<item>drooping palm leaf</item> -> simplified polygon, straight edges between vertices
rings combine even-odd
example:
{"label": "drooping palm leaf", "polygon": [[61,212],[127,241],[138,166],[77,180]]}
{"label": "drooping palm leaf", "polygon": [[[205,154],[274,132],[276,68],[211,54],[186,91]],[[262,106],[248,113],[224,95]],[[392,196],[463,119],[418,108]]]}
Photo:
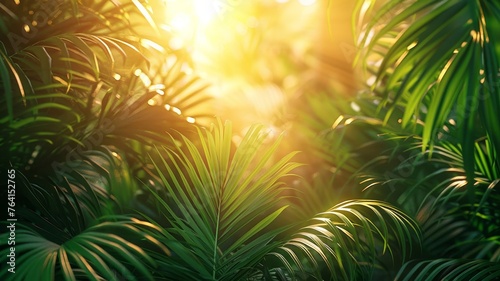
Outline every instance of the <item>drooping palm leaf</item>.
{"label": "drooping palm leaf", "polygon": [[[420,119],[425,123],[422,137],[424,150],[435,142],[438,134],[447,120],[453,119],[461,129],[461,141],[463,146],[468,181],[473,182],[473,147],[476,136],[471,133],[476,125],[476,119],[479,117],[492,143],[496,155],[500,150],[500,132],[497,125],[492,123],[496,119],[492,112],[498,112],[500,105],[500,89],[498,72],[500,65],[499,42],[495,36],[498,32],[498,20],[500,13],[500,7],[496,1],[409,1],[393,0],[387,2],[364,27],[360,45],[365,47],[373,53],[380,52],[381,63],[377,70],[375,86],[381,86],[386,103],[404,105],[406,111],[402,118],[403,125],[414,124]],[[361,10],[365,14],[373,1],[362,1]],[[499,161],[495,160],[494,165],[499,166]]]}
{"label": "drooping palm leaf", "polygon": [[[64,162],[71,157],[81,158],[84,151],[100,150],[104,146],[112,145],[111,150],[121,149],[135,168],[146,158],[138,156],[143,152],[138,144],[146,145],[152,142],[169,143],[163,132],[175,130],[182,131],[198,117],[206,116],[203,106],[208,97],[201,93],[204,89],[195,75],[188,74],[184,69],[184,58],[177,58],[175,65],[166,63],[167,57],[176,58],[175,54],[168,54],[168,48],[152,41],[160,38],[164,41],[168,34],[144,36],[143,28],[153,25],[150,6],[139,1],[112,2],[100,1],[85,1],[81,4],[74,1],[60,1],[51,6],[57,11],[49,11],[45,6],[27,1],[18,2],[13,1],[2,6],[8,15],[2,18],[9,30],[8,37],[1,37],[4,44],[11,44],[10,38],[15,35],[26,39],[25,44],[0,50],[2,57],[0,68],[5,95],[1,97],[7,109],[0,119],[1,129],[0,145],[6,156],[19,168],[31,169],[33,174],[37,168],[47,173],[47,169]],[[25,13],[31,18],[30,9],[35,10],[36,20],[40,19],[40,13],[47,17],[47,22],[40,22],[26,34],[22,29],[24,23],[19,18],[7,16]],[[159,99],[165,100],[152,106],[151,102]],[[160,49],[153,51],[151,44]],[[143,44],[147,38],[150,45]],[[148,64],[154,69],[147,69]],[[160,92],[166,94],[162,98]]]}

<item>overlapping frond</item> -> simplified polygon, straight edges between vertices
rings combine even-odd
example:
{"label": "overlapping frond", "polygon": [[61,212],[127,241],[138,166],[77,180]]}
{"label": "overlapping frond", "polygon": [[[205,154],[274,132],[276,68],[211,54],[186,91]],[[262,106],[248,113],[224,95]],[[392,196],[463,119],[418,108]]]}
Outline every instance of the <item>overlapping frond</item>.
{"label": "overlapping frond", "polygon": [[[275,252],[270,254],[281,260],[288,270],[298,276],[314,276],[319,280],[326,278],[333,280],[361,280],[373,278],[375,270],[380,264],[380,259],[384,254],[388,254],[393,262],[409,258],[412,251],[418,248],[419,242],[419,228],[413,220],[401,211],[394,207],[381,201],[367,200],[353,200],[343,202],[316,216],[305,226]],[[317,268],[324,268],[324,272],[318,272]],[[313,272],[306,272],[312,268]]]}
{"label": "overlapping frond", "polygon": [[[406,108],[402,118],[403,125],[415,124],[421,120],[425,123],[422,135],[423,149],[436,142],[443,125],[451,118],[460,128],[468,181],[473,181],[473,148],[475,139],[482,136],[472,134],[479,119],[493,145],[496,155],[500,150],[500,132],[497,125],[492,123],[495,118],[492,112],[498,112],[500,105],[499,71],[500,67],[497,33],[500,8],[497,2],[487,1],[408,1],[388,0],[366,25],[362,26],[363,32],[360,39],[360,45],[367,48],[369,55],[363,57],[369,61],[380,60],[376,72],[376,80],[372,86],[378,89],[385,98],[385,104],[401,104]],[[369,10],[371,1],[361,1],[360,10],[364,15]],[[499,163],[496,159],[494,165],[498,167]]]}
{"label": "overlapping frond", "polygon": [[[168,143],[170,139],[165,137],[164,131],[182,131],[200,118],[207,117],[205,104],[209,98],[202,93],[206,87],[196,75],[190,73],[186,68],[188,61],[182,54],[168,51],[168,47],[154,41],[163,42],[169,32],[144,34],[143,30],[157,29],[150,6],[139,1],[112,2],[100,1],[87,1],[81,2],[60,0],[45,7],[39,3],[27,1],[10,1],[2,6],[4,13],[0,19],[8,32],[1,37],[0,50],[0,85],[4,90],[0,100],[5,109],[0,117],[0,146],[17,168],[44,169],[45,163],[63,162],[68,155],[100,149],[104,146],[112,145],[124,151],[131,161],[139,163],[145,159],[137,156],[138,143],[146,145],[155,142]],[[29,26],[19,18],[23,16],[33,20]]]}
{"label": "overlapping frond", "polygon": [[[160,230],[148,223],[130,216],[107,214],[113,213],[109,206],[112,201],[107,193],[86,180],[84,175],[67,174],[72,178],[66,180],[64,185],[59,186],[46,184],[42,186],[22,180],[20,174],[17,186],[19,191],[18,202],[26,204],[30,209],[18,204],[17,213],[18,221],[15,225],[15,234],[16,274],[5,271],[0,274],[3,280],[79,280],[84,277],[94,280],[116,280],[122,278],[129,280],[153,280],[151,270],[156,264],[147,251],[159,251],[169,255],[168,249],[145,231],[154,232]],[[1,252],[3,262],[7,262],[10,248],[4,248]],[[7,241],[9,233],[4,233],[0,236]]]}
{"label": "overlapping frond", "polygon": [[396,280],[417,280],[421,281],[436,280],[476,280],[497,280],[500,276],[500,264],[496,261],[491,261],[475,259],[474,260],[462,259],[437,259],[435,260],[417,261],[406,264],[397,276]]}
{"label": "overlapping frond", "polygon": [[[2,280],[62,280],[79,280],[83,278],[90,278],[94,280],[116,280],[123,277],[129,280],[154,280],[150,272],[156,263],[143,248],[149,243],[156,247],[161,245],[158,241],[149,236],[145,236],[140,227],[144,227],[145,223],[128,217],[112,216],[113,217],[102,218],[101,221],[59,244],[41,235],[26,224],[16,223],[16,253],[18,257],[16,261],[17,269],[15,274],[5,271],[1,272]],[[8,248],[1,251],[3,263],[9,250]],[[1,235],[2,239],[8,239],[8,233]],[[130,242],[130,240],[136,241],[145,240],[139,244]],[[162,246],[166,255],[168,250]]]}

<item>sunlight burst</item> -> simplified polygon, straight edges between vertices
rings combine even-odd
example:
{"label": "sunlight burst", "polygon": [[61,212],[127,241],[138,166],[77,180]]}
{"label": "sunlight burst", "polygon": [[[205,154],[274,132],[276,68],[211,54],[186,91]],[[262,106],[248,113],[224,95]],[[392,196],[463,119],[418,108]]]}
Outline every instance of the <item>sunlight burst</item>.
{"label": "sunlight burst", "polygon": [[[185,40],[193,40],[198,34],[196,33],[201,33],[218,17],[217,1],[211,0],[166,0],[166,15],[169,20],[168,25]],[[178,44],[180,42],[173,42]]]}

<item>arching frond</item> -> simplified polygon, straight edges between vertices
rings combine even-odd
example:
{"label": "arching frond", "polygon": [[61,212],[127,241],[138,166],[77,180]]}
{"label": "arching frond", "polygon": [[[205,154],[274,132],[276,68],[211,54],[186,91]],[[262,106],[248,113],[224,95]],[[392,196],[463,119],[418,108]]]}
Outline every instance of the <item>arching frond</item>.
{"label": "arching frond", "polygon": [[[477,125],[478,117],[493,145],[495,154],[498,155],[500,150],[500,131],[492,114],[500,109],[500,88],[499,79],[500,59],[498,34],[499,3],[494,1],[411,1],[391,0],[386,3],[363,28],[360,45],[367,48],[369,54],[380,53],[375,60],[381,59],[381,63],[377,70],[375,87],[381,87],[385,102],[393,105],[398,104],[405,106],[405,112],[402,118],[403,125],[416,124],[420,119],[425,123],[422,136],[424,150],[435,142],[438,134],[447,120],[452,119],[457,123],[462,132],[460,138],[464,151],[463,155],[466,164],[467,180],[472,183],[474,175],[472,163],[474,158],[473,149],[476,136],[472,133]],[[362,1],[361,11],[365,13],[373,1]],[[499,167],[500,163],[496,158],[494,165]],[[367,61],[374,57],[366,56]]]}
{"label": "arching frond", "polygon": [[[83,277],[95,280],[115,280],[123,278],[130,280],[153,280],[151,270],[156,264],[147,251],[161,252],[166,255],[170,254],[167,248],[148,233],[160,230],[150,224],[127,215],[105,215],[109,211],[111,201],[106,193],[91,185],[81,174],[79,179],[74,174],[71,182],[67,180],[65,185],[57,186],[49,185],[41,186],[22,181],[19,174],[17,184],[19,192],[18,203],[23,202],[27,206],[18,205],[16,215],[19,219],[15,226],[15,240],[16,270],[15,274],[5,271],[0,273],[2,280],[78,280]],[[1,250],[3,263],[8,261],[9,247]],[[9,233],[3,233],[0,237],[7,241]]]}
{"label": "arching frond", "polygon": [[496,262],[484,260],[451,259],[435,259],[437,260],[416,261],[412,261],[404,265],[395,280],[413,280],[411,281],[418,280],[424,281],[433,280],[476,280],[497,280],[500,276],[500,265],[497,260]]}
{"label": "arching frond", "polygon": [[[154,280],[150,272],[155,262],[147,253],[144,248],[148,243],[157,246],[162,245],[152,237],[144,235],[139,227],[144,227],[143,222],[127,217],[113,216],[115,217],[102,218],[101,222],[89,227],[80,233],[59,244],[41,235],[27,225],[20,223],[16,224],[16,274],[4,271],[0,275],[3,280],[65,280],[79,280],[82,276],[94,280],[116,280],[123,277],[129,280]],[[3,263],[8,262],[8,248],[1,251]],[[2,239],[8,239],[8,233],[1,235]],[[140,241],[142,238],[146,242],[132,243],[130,241]]]}
{"label": "arching frond", "polygon": [[[326,278],[333,280],[355,280],[374,277],[375,267],[382,266],[377,259],[386,254],[396,263],[401,259],[407,259],[420,243],[419,228],[412,219],[396,208],[384,202],[369,200],[353,200],[340,203],[327,211],[319,214],[276,251],[269,254],[278,258],[291,273],[315,276],[319,280]],[[319,269],[324,270],[323,277]]]}

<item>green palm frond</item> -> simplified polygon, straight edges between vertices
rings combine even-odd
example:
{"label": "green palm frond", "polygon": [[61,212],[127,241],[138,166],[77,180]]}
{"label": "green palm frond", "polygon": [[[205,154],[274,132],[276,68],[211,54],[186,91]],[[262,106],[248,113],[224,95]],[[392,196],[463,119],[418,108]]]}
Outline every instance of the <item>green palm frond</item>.
{"label": "green palm frond", "polygon": [[150,89],[154,89],[158,94],[154,99],[155,104],[161,105],[170,111],[189,119],[192,122],[199,121],[199,119],[206,119],[211,116],[206,112],[212,98],[204,92],[209,86],[206,81],[194,74],[191,66],[189,58],[180,54],[173,55],[164,55],[161,60],[158,60],[157,65],[152,65],[148,72],[152,82]]}
{"label": "green palm frond", "polygon": [[[166,158],[160,158],[162,163],[154,162],[166,190],[166,195],[154,192],[166,221],[160,240],[172,251],[172,257],[159,261],[166,279],[226,280],[268,278],[272,280],[290,280],[302,275],[301,270],[312,276],[339,276],[339,278],[369,276],[375,266],[388,266],[391,262],[380,262],[384,259],[395,260],[408,258],[419,243],[419,230],[414,221],[399,210],[382,202],[366,200],[355,200],[342,203],[315,217],[289,239],[280,240],[296,223],[280,227],[271,225],[285,208],[279,206],[283,190],[278,181],[298,164],[290,163],[291,154],[269,166],[265,164],[270,158],[278,143],[263,151],[259,148],[266,136],[259,125],[252,127],[232,155],[231,152],[231,127],[227,122],[223,127],[220,123],[209,131],[199,131],[200,148],[184,137],[179,149],[164,149]],[[157,226],[162,224],[151,219]]]}
{"label": "green palm frond", "polygon": [[[6,21],[11,26],[7,38],[2,38],[2,42],[8,47],[5,55],[20,63],[21,69],[28,73],[27,77],[38,83],[38,76],[42,76],[42,81],[45,86],[63,80],[63,84],[68,88],[74,84],[77,89],[79,79],[95,81],[101,74],[110,78],[115,70],[115,64],[120,65],[139,63],[143,58],[139,50],[141,38],[137,37],[131,37],[133,28],[137,27],[137,24],[131,25],[127,16],[137,19],[141,18],[126,13],[132,13],[130,6],[141,5],[136,1],[127,2],[117,6],[113,4],[103,5],[115,7],[111,11],[95,10],[90,6],[77,5],[78,12],[73,15],[73,9],[76,2],[63,0],[56,3],[56,11],[50,10],[46,7],[55,7],[51,4],[45,7],[36,2],[24,1],[17,5],[11,0],[12,8],[19,16],[32,17],[32,24],[39,27],[32,27],[20,21]],[[13,46],[12,37],[22,38],[25,44]],[[128,28],[119,32],[114,32],[113,28],[123,25]],[[35,15],[27,13],[29,9],[36,10]],[[60,79],[52,82],[51,74]],[[45,18],[44,22],[35,22]],[[22,76],[14,72],[14,76]],[[82,83],[82,88],[86,83]]]}
{"label": "green palm frond", "polygon": [[[364,27],[360,45],[366,47],[371,54],[379,53],[380,65],[377,69],[375,87],[382,87],[385,103],[405,105],[405,112],[402,118],[403,125],[415,124],[421,119],[425,124],[422,134],[424,150],[435,142],[438,134],[447,120],[453,119],[461,130],[461,142],[464,148],[464,154],[468,181],[473,180],[473,159],[473,147],[476,136],[471,134],[479,119],[493,145],[496,155],[500,150],[500,132],[497,125],[492,123],[496,118],[492,114],[500,109],[500,86],[499,82],[500,55],[498,51],[499,42],[497,38],[500,7],[496,1],[409,1],[392,0],[387,2]],[[365,13],[373,1],[364,1],[364,5],[360,5],[361,11]],[[496,159],[494,165],[498,167],[500,163]]]}
{"label": "green palm frond", "polygon": [[498,210],[498,172],[496,166],[491,165],[494,156],[489,149],[488,139],[476,142],[474,151],[476,172],[473,184],[473,196],[469,197],[464,161],[460,145],[444,141],[435,145],[432,155],[429,150],[424,154],[420,153],[422,143],[417,140],[413,142],[409,149],[415,153],[413,161],[411,157],[397,165],[397,169],[402,169],[409,172],[399,174],[394,172],[387,177],[383,174],[370,173],[362,183],[372,190],[371,194],[385,194],[383,199],[394,203],[415,215],[421,225],[423,240],[423,249],[421,259],[437,259],[446,258],[495,260],[500,250],[498,244],[500,217]]}
{"label": "green palm frond", "polygon": [[[342,187],[341,191],[350,194],[350,198],[362,196],[366,198],[394,201],[389,200],[394,191],[393,180],[402,174],[406,179],[414,169],[413,166],[418,159],[418,154],[410,149],[420,140],[416,132],[401,128],[398,116],[404,112],[402,108],[395,108],[392,116],[385,125],[383,117],[387,113],[387,109],[377,109],[381,98],[364,93],[347,102],[348,107],[343,108],[342,113],[336,116],[328,116],[328,113],[317,110],[306,119],[309,128],[301,128],[317,148],[319,156],[327,161],[329,167],[333,167],[335,180],[333,185]],[[326,108],[338,108],[334,99],[330,101],[312,97],[311,101],[317,99],[321,102],[315,108],[322,106]],[[371,187],[376,185],[381,192],[375,191]],[[320,119],[331,120],[326,123]]]}
{"label": "green palm frond", "polygon": [[[432,201],[430,202],[420,210],[417,216],[420,223],[423,235],[423,255],[419,258],[424,259],[453,258],[470,259],[498,260],[500,252],[498,229],[494,230],[494,226],[490,229],[485,228],[486,222],[481,226],[462,209],[450,204],[439,209],[431,208]],[[490,222],[489,226],[498,225]]]}
{"label": "green palm frond", "polygon": [[[497,191],[499,179],[499,171],[496,166],[492,164],[495,160],[495,153],[491,150],[491,146],[488,139],[476,142],[473,150],[474,154],[473,165],[476,169],[473,184],[474,186],[473,193],[465,192],[465,188],[467,184],[467,176],[465,163],[463,157],[463,150],[460,145],[446,142],[436,145],[431,158],[419,164],[420,165],[428,163],[434,166],[435,170],[422,177],[413,184],[411,188],[407,189],[407,193],[400,200],[413,196],[412,190],[432,187],[427,192],[429,198],[436,199],[433,206],[444,204],[462,202],[461,206],[465,208],[471,208],[472,215],[475,211],[481,213],[483,210],[489,213],[496,208],[495,202],[498,195]],[[421,148],[421,142],[414,148],[418,149]],[[428,201],[423,199],[422,206]],[[432,152],[426,151],[427,155]],[[470,195],[471,197],[465,198]]]}
{"label": "green palm frond", "polygon": [[[296,129],[301,132],[299,136],[305,142],[304,146],[307,147],[312,144],[314,156],[322,158],[332,165],[339,167],[350,157],[347,149],[341,149],[340,143],[345,132],[340,130],[333,134],[327,133],[335,123],[335,120],[343,114],[355,113],[346,103],[336,103],[333,99],[340,98],[338,95],[329,93],[330,94],[319,94],[307,96],[304,104],[300,104],[297,118],[302,121],[296,123]],[[350,167],[344,167],[341,168],[349,170]]]}
{"label": "green palm frond", "polygon": [[497,260],[496,262],[484,260],[450,259],[435,259],[437,260],[415,261],[409,262],[402,267],[396,279],[397,280],[420,280],[424,281],[435,280],[497,280],[500,276],[500,265]]}
{"label": "green palm frond", "polygon": [[[153,280],[150,269],[155,266],[155,262],[146,251],[154,251],[169,254],[168,250],[157,240],[142,230],[146,229],[153,232],[160,230],[149,223],[124,215],[106,215],[112,207],[107,205],[112,202],[106,192],[86,180],[84,175],[68,174],[73,177],[66,179],[65,184],[57,186],[46,183],[42,186],[19,179],[17,183],[19,194],[18,201],[17,214],[19,219],[16,225],[16,273],[12,275],[6,271],[0,273],[3,280],[39,280],[40,276],[44,280],[79,280],[84,277],[94,280],[118,280],[124,278],[128,280]],[[6,262],[9,247],[2,250],[2,262]],[[8,233],[3,233],[1,239],[8,239]]]}
{"label": "green palm frond", "polygon": [[[2,16],[9,28],[8,37],[2,37],[2,47],[0,51],[1,86],[5,91],[1,98],[7,109],[0,119],[2,126],[2,137],[0,141],[3,150],[9,151],[14,163],[26,163],[28,159],[18,158],[25,152],[28,156],[36,145],[48,144],[59,148],[44,150],[57,153],[59,149],[67,144],[82,145],[82,136],[79,128],[80,122],[89,120],[88,112],[93,105],[93,94],[99,90],[109,90],[115,81],[114,76],[118,71],[113,62],[122,62],[128,57],[139,57],[144,61],[138,48],[120,37],[114,37],[89,33],[79,33],[74,30],[79,21],[73,23],[69,22],[78,18],[85,23],[85,13],[72,17],[66,17],[65,13],[72,14],[73,1],[62,1],[57,3],[60,12],[50,11],[26,0],[14,5],[14,1],[9,1],[5,9],[18,14],[29,16],[29,11],[33,5],[39,8],[36,12],[37,19],[43,18],[48,21],[36,24],[39,28],[28,31],[23,30],[23,23]],[[26,39],[27,44],[12,49],[10,40],[14,36]],[[64,29],[56,27],[56,23],[61,23]]]}
{"label": "green palm frond", "polygon": [[[388,254],[393,263],[400,259],[408,259],[419,244],[419,228],[415,222],[400,210],[384,202],[371,200],[353,200],[340,203],[327,211],[317,215],[311,221],[275,252],[270,254],[280,259],[289,271],[313,276],[319,280],[326,278],[333,280],[357,280],[373,276],[376,267],[381,265],[377,259],[381,258],[384,254]],[[326,274],[322,276],[317,268],[325,268]],[[307,271],[312,269],[312,273]]]}
{"label": "green palm frond", "polygon": [[207,116],[205,104],[210,100],[203,92],[206,87],[197,76],[186,70],[187,58],[179,57],[154,40],[166,41],[167,32],[144,37],[141,27],[155,25],[148,5],[137,1],[114,2],[90,1],[81,4],[74,1],[60,1],[56,3],[59,12],[51,12],[37,4],[25,0],[16,5],[13,1],[2,7],[12,15],[19,14],[30,18],[29,10],[38,8],[37,13],[47,14],[47,22],[40,22],[37,29],[22,32],[23,24],[18,18],[2,17],[9,29],[8,38],[2,37],[2,44],[12,44],[8,39],[15,35],[27,38],[28,42],[15,48],[0,48],[0,85],[6,92],[0,98],[6,109],[0,118],[1,129],[0,146],[10,160],[21,168],[31,168],[40,167],[40,158],[45,163],[59,163],[75,152],[98,150],[105,146],[113,145],[112,150],[121,149],[132,163],[143,163],[146,157],[139,157],[138,151],[145,150],[137,144],[145,145],[154,142],[166,144],[171,140],[165,137],[164,131],[182,131],[186,134],[185,128]]}
{"label": "green palm frond", "polygon": [[274,164],[267,164],[279,142],[262,151],[262,145],[267,135],[261,126],[252,126],[233,154],[231,150],[232,132],[230,122],[224,125],[220,123],[207,131],[198,130],[200,145],[199,149],[188,138],[182,137],[182,149],[164,149],[170,163],[165,159],[155,164],[169,197],[163,198],[155,193],[169,226],[164,229],[162,240],[173,252],[172,258],[163,260],[162,270],[167,278],[178,278],[202,280],[241,280],[275,245],[272,240],[280,231],[264,231],[286,207],[278,207],[283,187],[279,180],[299,165],[289,161],[294,154],[288,155]]}
{"label": "green palm frond", "polygon": [[[93,225],[87,227],[82,232],[59,243],[45,237],[27,225],[20,223],[16,224],[16,274],[11,274],[6,271],[1,272],[2,280],[79,280],[84,277],[94,280],[119,280],[124,278],[128,280],[154,280],[151,274],[151,268],[157,263],[145,252],[144,247],[161,246],[159,242],[149,236],[145,236],[141,229],[147,224],[136,219],[124,216],[113,216],[102,218]],[[2,256],[2,262],[5,262],[9,249],[5,249],[0,252]],[[2,239],[7,239],[9,234],[1,234]],[[168,253],[167,249],[162,246],[164,250]]]}

